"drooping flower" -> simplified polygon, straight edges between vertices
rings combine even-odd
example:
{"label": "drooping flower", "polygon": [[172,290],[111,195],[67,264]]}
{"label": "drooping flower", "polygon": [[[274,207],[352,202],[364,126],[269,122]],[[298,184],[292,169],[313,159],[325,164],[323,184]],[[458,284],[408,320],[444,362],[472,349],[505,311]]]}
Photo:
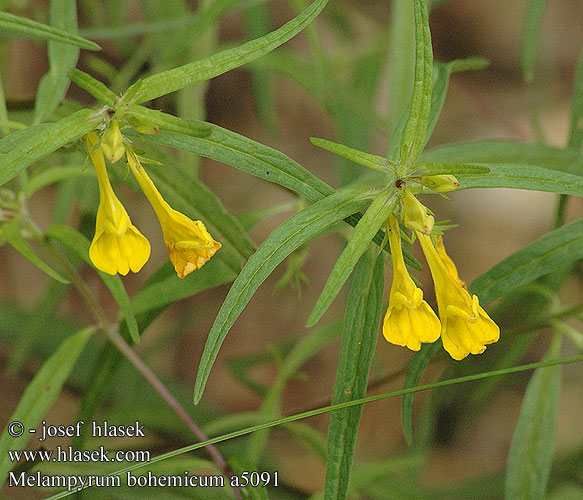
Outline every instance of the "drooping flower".
{"label": "drooping flower", "polygon": [[125,275],[131,270],[138,273],[150,257],[150,245],[148,241],[132,223],[124,207],[115,194],[108,177],[102,150],[98,143],[98,138],[96,132],[90,132],[86,137],[86,142],[90,157],[96,170],[99,187],[100,199],[96,220],[96,231],[89,252],[90,259],[97,268],[111,275],[118,273]]}
{"label": "drooping flower", "polygon": [[128,150],[127,154],[128,164],[133,174],[155,211],[162,229],[164,239],[170,258],[179,278],[183,278],[195,270],[200,268],[221,248],[221,244],[211,237],[202,221],[194,221],[183,214],[173,209],[163,198],[141,165],[134,153]]}
{"label": "drooping flower", "polygon": [[487,345],[498,341],[500,333],[499,328],[479,304],[478,296],[470,294],[465,285],[459,278],[455,265],[446,253],[440,236],[436,236],[436,249],[429,235],[416,232],[429,265],[434,282],[436,296],[441,324],[441,336],[444,348],[454,360],[461,360],[469,354],[480,354],[485,351]]}
{"label": "drooping flower", "polygon": [[391,252],[393,271],[393,277],[389,299],[389,305],[383,323],[383,334],[387,341],[396,345],[405,346],[414,351],[418,351],[422,343],[430,343],[436,341],[440,334],[440,322],[435,313],[424,299],[422,290],[416,286],[406,269],[402,253],[400,232],[398,223],[394,216],[390,216],[388,220],[388,235]]}

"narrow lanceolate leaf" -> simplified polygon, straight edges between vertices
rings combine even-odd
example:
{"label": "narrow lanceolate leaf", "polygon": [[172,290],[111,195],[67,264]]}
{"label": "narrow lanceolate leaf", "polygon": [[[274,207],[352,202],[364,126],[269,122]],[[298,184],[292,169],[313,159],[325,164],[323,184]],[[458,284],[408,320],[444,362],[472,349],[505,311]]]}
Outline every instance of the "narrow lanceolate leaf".
{"label": "narrow lanceolate leaf", "polygon": [[[422,344],[421,348],[413,357],[408,367],[404,385],[405,389],[417,386],[426,367],[431,359],[442,347],[442,342],[439,340],[430,344]],[[415,397],[415,393],[403,394],[401,411],[403,432],[407,444],[411,446],[413,442],[413,410]]]}
{"label": "narrow lanceolate leaf", "polygon": [[307,322],[308,327],[312,326],[321,318],[337,295],[352,271],[358,260],[370,244],[373,238],[394,210],[396,203],[396,198],[393,191],[386,190],[378,194],[356,226],[344,250],[337,261],[319,298]]}
{"label": "narrow lanceolate leaf", "polygon": [[[350,290],[343,331],[341,349],[332,400],[332,404],[341,403],[366,396],[370,365],[373,357],[382,313],[384,280],[383,265],[383,257],[377,250],[371,248],[361,258],[356,268]],[[346,498],[357,434],[363,406],[355,406],[331,413],[328,431],[328,447],[326,477],[324,495],[326,499],[342,500]]]}
{"label": "narrow lanceolate leaf", "polygon": [[[49,71],[44,75],[39,84],[35,101],[33,117],[33,124],[38,124],[47,119],[56,109],[64,97],[70,83],[68,72],[76,65],[79,54],[79,48],[72,45],[49,40],[48,47]],[[50,7],[50,20],[53,27],[73,33],[77,33],[77,17],[75,0],[51,0]]]}
{"label": "narrow lanceolate leaf", "polygon": [[114,106],[118,96],[104,84],[100,81],[94,78],[88,74],[76,68],[74,68],[68,73],[72,81],[81,88],[85,90],[94,97],[100,101],[112,107]]}
{"label": "narrow lanceolate leaf", "polygon": [[0,12],[0,29],[9,31],[32,37],[55,41],[91,50],[101,50],[100,45],[81,37],[56,28],[32,21],[26,18],[17,16],[4,12]]}
{"label": "narrow lanceolate leaf", "polygon": [[548,233],[529,245],[516,252],[473,281],[469,289],[480,297],[480,302],[486,304],[503,295],[510,293],[520,287],[540,277],[553,272],[557,267],[573,263],[581,258],[583,254],[583,220],[578,220]]}
{"label": "narrow lanceolate leaf", "polygon": [[534,69],[540,30],[540,27],[545,10],[546,4],[546,0],[529,0],[526,14],[526,18],[523,33],[520,62],[523,75],[526,81],[532,81],[534,77]]}
{"label": "narrow lanceolate leaf", "polygon": [[367,199],[359,196],[362,192],[355,190],[344,190],[329,196],[297,213],[273,231],[248,261],[231,288],[217,316],[208,337],[198,370],[194,393],[195,405],[201,399],[210,371],[223,341],[231,327],[258,287],[287,256],[302,245],[316,236],[324,230],[366,206]]}
{"label": "narrow lanceolate leaf", "polygon": [[469,175],[459,179],[460,183],[460,189],[485,188],[511,188],[549,192],[579,196],[583,196],[583,176],[564,173],[559,174],[555,171],[529,165],[509,165],[481,164],[491,170],[487,175]]}
{"label": "narrow lanceolate leaf", "polygon": [[416,159],[424,147],[431,102],[431,94],[433,82],[433,57],[427,9],[425,0],[413,0],[415,15],[415,38],[416,42],[415,57],[415,68],[413,92],[410,108],[401,143],[399,159],[402,164],[411,163]]}
{"label": "narrow lanceolate leaf", "polygon": [[[521,407],[517,423],[513,435],[510,447],[507,465],[505,485],[505,500],[542,500],[545,496],[546,488],[552,463],[557,412],[561,381],[561,365],[537,369],[529,382]],[[555,337],[544,360],[551,360],[558,359],[560,355],[560,337]]]}
{"label": "narrow lanceolate leaf", "polygon": [[253,60],[273,50],[287,41],[305,28],[320,12],[326,4],[328,0],[316,0],[298,16],[278,29],[260,38],[253,40],[235,48],[229,49],[204,59],[190,63],[180,67],[153,75],[143,80],[136,103],[144,102],[173,92],[193,83],[210,79]]}
{"label": "narrow lanceolate leaf", "polygon": [[179,279],[174,272],[165,278],[153,281],[142,288],[132,297],[132,307],[135,315],[139,315],[158,308],[163,307],[185,298],[192,296],[201,291],[219,286],[233,281],[237,274],[220,257],[219,253],[190,278],[194,279]]}
{"label": "narrow lanceolate leaf", "polygon": [[421,174],[426,175],[455,174],[453,175],[477,175],[489,173],[489,168],[481,165],[458,163],[415,163],[414,166]]}
{"label": "narrow lanceolate leaf", "polygon": [[8,244],[14,248],[18,252],[30,262],[38,268],[54,279],[64,284],[68,284],[70,282],[64,278],[43,261],[28,245],[22,236],[18,219],[15,219],[2,226],[2,233]]}
{"label": "narrow lanceolate leaf", "polygon": [[[488,65],[488,61],[481,58],[474,57],[469,59],[454,60],[447,63],[434,62],[434,78],[431,96],[431,105],[428,119],[425,143],[426,144],[430,138],[436,125],[445,101],[451,73],[459,71],[474,70],[482,69]],[[394,161],[398,160],[400,145],[410,111],[410,104],[403,114],[391,136],[388,149],[387,158]],[[447,158],[440,161],[446,162],[452,160]],[[468,163],[474,160],[467,160]],[[426,153],[422,153],[423,158]]]}
{"label": "narrow lanceolate leaf", "polygon": [[4,137],[0,141],[0,186],[14,177],[22,170],[38,160],[48,155],[68,143],[93,130],[101,120],[100,113],[86,109],[76,112],[56,122],[32,126]]}
{"label": "narrow lanceolate leaf", "polygon": [[323,139],[315,138],[310,138],[310,141],[315,145],[346,158],[366,167],[383,172],[391,171],[391,162],[384,158],[373,154],[363,152],[347,146]]}
{"label": "narrow lanceolate leaf", "polygon": [[[133,310],[131,302],[119,275],[112,276],[96,269],[98,274],[113,296],[124,316],[132,340],[137,344],[140,340],[137,322]],[[68,226],[52,225],[46,230],[46,236],[50,238],[55,239],[74,252],[84,261],[88,264],[94,267],[89,257],[90,242],[80,233],[76,230]]]}
{"label": "narrow lanceolate leaf", "polygon": [[421,155],[418,161],[429,162],[446,162],[488,164],[494,163],[503,164],[521,164],[535,166],[568,173],[578,173],[583,172],[583,158],[576,149],[561,149],[542,144],[532,144],[509,141],[486,140],[482,141],[450,144],[426,150]]}
{"label": "narrow lanceolate leaf", "polygon": [[[311,201],[317,201],[334,192],[333,188],[316,177],[296,162],[278,151],[223,128],[202,122],[180,120],[176,118],[174,123],[175,127],[173,131],[163,132],[161,121],[151,123],[160,126],[161,132],[157,135],[151,135],[143,136],[146,140],[178,149],[195,153],[230,165],[255,176],[283,186],[296,192]],[[208,126],[208,132],[203,138],[179,130],[179,126],[186,127],[190,124],[203,124]],[[140,108],[141,116],[153,120],[155,112],[150,111],[142,112],[146,108]],[[169,115],[163,115],[164,121]]]}
{"label": "narrow lanceolate leaf", "polygon": [[19,422],[22,426],[23,434],[18,437],[9,436],[7,426],[0,439],[0,486],[5,482],[9,472],[17,463],[10,460],[9,450],[22,450],[30,438],[40,434],[30,434],[29,429],[34,429],[51,407],[58,396],[64,383],[70,374],[87,341],[95,329],[91,328],[85,328],[66,339],[52,356],[46,361],[30,383],[24,393],[16,409],[8,422]]}

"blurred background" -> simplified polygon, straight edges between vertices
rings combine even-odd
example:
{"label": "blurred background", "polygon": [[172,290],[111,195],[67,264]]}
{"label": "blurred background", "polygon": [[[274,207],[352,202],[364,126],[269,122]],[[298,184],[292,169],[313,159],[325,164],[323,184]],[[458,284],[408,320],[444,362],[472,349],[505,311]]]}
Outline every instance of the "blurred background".
{"label": "blurred background", "polygon": [[[566,146],[574,73],[583,41],[583,4],[577,0],[550,0],[542,22],[533,83],[526,84],[520,70],[520,48],[527,2],[453,0],[434,2],[430,18],[435,60],[444,62],[477,55],[491,61],[486,70],[452,73],[446,102],[429,146],[489,138],[534,142],[542,139],[551,146]],[[278,59],[268,58],[212,79],[207,86],[197,84],[178,94],[154,101],[150,106],[188,118],[202,118],[281,151],[336,188],[359,171],[309,143],[312,136],[341,141],[345,131],[334,118],[334,103],[327,94],[317,95],[277,67]],[[297,259],[307,280],[296,286],[275,287],[289,269],[285,263],[262,285],[228,335],[209,379],[202,406],[221,415],[256,410],[262,398],[232,376],[230,359],[265,357],[248,375],[260,384],[270,385],[276,374],[273,352],[285,353],[284,345],[307,335],[304,325],[346,240],[335,234],[316,239]],[[358,88],[374,114],[359,141],[357,132],[347,137],[352,147],[385,156],[389,134],[409,96],[394,84],[396,77],[411,78],[412,61],[406,47],[390,46],[393,15],[399,0],[331,1],[315,23],[324,57],[337,78],[338,87],[349,93]],[[213,2],[185,2],[185,12],[174,12],[158,1],[78,1],[80,34],[97,41],[104,50],[97,54],[82,51],[79,67],[121,91],[140,74],[172,67],[262,34],[257,20],[236,5],[181,52],[165,60],[147,56],[185,31],[182,26],[151,35],[117,36],[107,28],[180,18]],[[446,234],[447,247],[463,280],[469,283],[500,261],[553,228],[558,194],[499,189],[452,193],[449,200],[430,195],[423,199],[439,218],[458,225]],[[441,405],[428,459],[421,467],[420,484],[445,488],[453,482],[473,481],[485,475],[503,476],[509,444],[529,374],[518,375],[472,406]],[[146,330],[138,350],[150,366],[188,401],[206,337],[229,286],[223,286],[173,304]],[[233,215],[298,201],[293,194],[223,164],[182,154]],[[31,110],[39,80],[48,69],[46,44],[0,35],[0,71],[10,111],[24,115]],[[406,448],[401,429],[399,397],[365,405],[355,456],[363,462],[401,455]],[[283,394],[280,413],[286,415],[329,403],[340,347],[336,340],[303,365],[301,376],[289,383]],[[272,433],[266,454],[288,487],[308,495],[322,489],[326,463],[277,429]],[[0,248],[0,300],[25,322],[49,279],[6,245]],[[583,369],[577,365],[565,367],[559,410],[556,457],[564,457],[581,448],[583,440]],[[6,422],[49,347],[28,350],[18,369],[10,369],[15,345],[0,339],[1,421]],[[123,278],[131,296],[167,258],[156,217],[144,198],[122,186],[116,188],[136,224],[152,242],[152,258],[140,273]],[[412,353],[385,342],[380,336],[372,369],[370,394],[402,388],[403,377],[389,377],[407,365]],[[47,1],[0,0],[0,9],[47,23]],[[30,200],[29,212],[41,227],[49,225],[56,188],[47,187]],[[75,385],[66,389],[49,414],[52,421],[72,421],[80,401]],[[362,54],[378,54],[381,63],[375,82],[354,80],[353,68]],[[114,407],[134,389],[147,390],[139,376],[119,377],[105,406]],[[90,318],[76,292],[68,291],[59,307],[59,313],[77,318],[81,324]],[[267,26],[273,30],[295,15],[289,1],[270,1]],[[293,53],[302,61],[314,61],[314,52],[304,32],[279,49]],[[289,211],[267,218],[250,231],[257,244],[290,215]],[[94,273],[85,269],[84,276],[115,318],[116,307]],[[581,279],[571,279],[560,295],[565,305],[581,302]],[[164,450],[189,442],[187,433],[152,438]],[[549,334],[539,334],[524,361],[537,361],[548,344]],[[68,225],[91,224],[82,202],[67,214]],[[567,221],[581,218],[583,201],[570,196],[567,208]],[[88,106],[94,105],[89,95],[72,84],[67,97]],[[331,321],[343,315],[346,296],[337,299],[325,318]],[[451,362],[432,365],[422,381],[435,380]],[[308,423],[325,434],[328,417],[311,418]],[[426,272],[415,273],[431,298],[431,278]],[[419,394],[416,400],[416,416],[421,416],[429,398]],[[467,386],[455,386],[462,399]],[[486,352],[505,348],[503,341]],[[12,327],[7,323],[0,328],[5,334]],[[501,498],[495,492],[482,498]],[[567,344],[565,355],[576,351]],[[120,374],[132,371],[122,366]],[[413,253],[423,262],[414,245]]]}

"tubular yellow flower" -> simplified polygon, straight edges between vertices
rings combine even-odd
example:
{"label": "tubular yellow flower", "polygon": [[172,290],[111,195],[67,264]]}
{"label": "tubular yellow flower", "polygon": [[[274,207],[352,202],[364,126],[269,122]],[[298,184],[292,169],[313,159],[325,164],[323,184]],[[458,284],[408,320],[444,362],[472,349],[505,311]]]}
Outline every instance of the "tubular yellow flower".
{"label": "tubular yellow flower", "polygon": [[402,251],[398,223],[394,217],[390,216],[388,222],[389,241],[393,266],[393,278],[389,300],[389,306],[384,319],[383,328],[383,334],[387,341],[396,345],[405,346],[414,351],[419,351],[422,342],[429,343],[436,341],[440,334],[440,323],[435,313],[424,299],[422,290],[415,285],[405,266]]}
{"label": "tubular yellow flower", "polygon": [[195,270],[200,268],[221,248],[221,244],[213,239],[206,229],[205,225],[200,221],[194,221],[183,214],[171,208],[161,195],[141,165],[133,152],[127,151],[128,164],[132,172],[155,211],[161,226],[165,243],[169,253],[169,257],[176,271],[179,278],[183,278]]}
{"label": "tubular yellow flower", "polygon": [[469,294],[464,282],[459,279],[455,265],[446,253],[441,237],[436,237],[436,250],[429,236],[418,232],[417,234],[433,277],[441,324],[441,335],[444,348],[454,360],[461,360],[469,354],[480,354],[485,351],[487,345],[498,341],[500,333],[499,328],[479,304],[478,296]]}
{"label": "tubular yellow flower", "polygon": [[150,255],[150,245],[148,241],[132,223],[124,207],[114,193],[108,177],[102,151],[98,144],[98,135],[91,131],[86,137],[86,141],[90,157],[97,173],[100,195],[100,202],[97,213],[96,224],[96,231],[89,252],[90,259],[97,268],[111,275],[119,273],[126,276],[130,269],[134,272],[138,272],[148,260]]}

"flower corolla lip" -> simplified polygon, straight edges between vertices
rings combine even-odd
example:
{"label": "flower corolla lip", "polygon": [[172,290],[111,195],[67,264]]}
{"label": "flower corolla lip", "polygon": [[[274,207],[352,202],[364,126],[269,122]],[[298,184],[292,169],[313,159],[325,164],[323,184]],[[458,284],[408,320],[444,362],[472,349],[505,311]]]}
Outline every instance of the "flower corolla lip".
{"label": "flower corolla lip", "polygon": [[162,229],[164,239],[170,258],[179,278],[183,278],[192,272],[200,268],[223,246],[212,238],[202,221],[191,219],[185,215],[173,209],[163,198],[143,168],[133,152],[128,151],[127,157],[129,166],[133,174],[155,211]]}
{"label": "flower corolla lip", "polygon": [[411,350],[418,351],[423,343],[431,343],[437,340],[440,334],[440,322],[435,313],[424,299],[422,290],[415,285],[406,268],[403,257],[398,223],[392,215],[389,219],[387,228],[393,266],[393,279],[389,299],[389,305],[383,323],[383,334],[387,341],[396,345],[405,346]]}
{"label": "flower corolla lip", "polygon": [[87,145],[90,157],[96,169],[99,187],[100,201],[97,212],[95,235],[89,250],[89,256],[96,268],[111,275],[120,274],[127,275],[129,271],[138,272],[148,260],[150,255],[150,245],[148,241],[132,223],[123,205],[114,193],[108,177],[102,151],[98,144],[98,138],[94,132],[90,132],[86,138]]}
{"label": "flower corolla lip", "polygon": [[441,324],[441,336],[444,348],[454,360],[462,360],[469,354],[480,354],[484,352],[487,345],[499,341],[500,329],[480,305],[478,297],[469,293],[464,282],[459,279],[456,267],[445,251],[441,237],[436,235],[436,247],[429,236],[418,231],[417,235],[430,268],[434,283]]}

